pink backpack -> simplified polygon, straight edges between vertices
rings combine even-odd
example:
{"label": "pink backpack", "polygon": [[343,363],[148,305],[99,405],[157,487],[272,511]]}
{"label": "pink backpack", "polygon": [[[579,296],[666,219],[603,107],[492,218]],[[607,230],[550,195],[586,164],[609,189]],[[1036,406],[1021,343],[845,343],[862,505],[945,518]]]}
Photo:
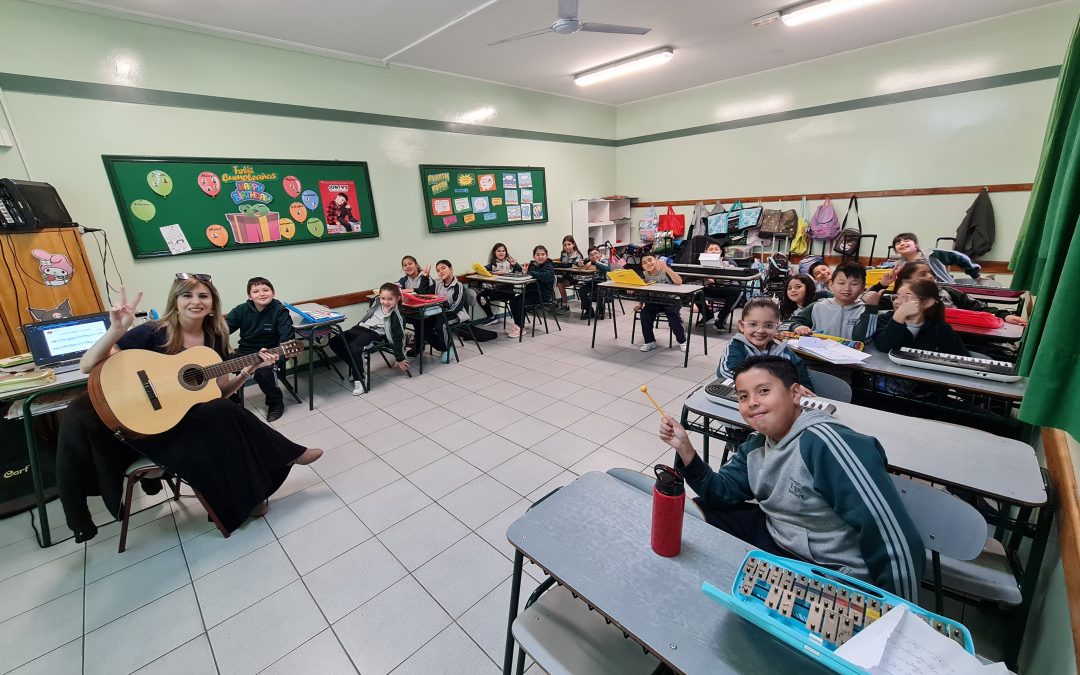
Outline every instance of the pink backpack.
{"label": "pink backpack", "polygon": [[817,207],[809,225],[810,237],[814,240],[834,240],[839,233],[841,229],[839,220],[829,197],[826,197],[823,203]]}

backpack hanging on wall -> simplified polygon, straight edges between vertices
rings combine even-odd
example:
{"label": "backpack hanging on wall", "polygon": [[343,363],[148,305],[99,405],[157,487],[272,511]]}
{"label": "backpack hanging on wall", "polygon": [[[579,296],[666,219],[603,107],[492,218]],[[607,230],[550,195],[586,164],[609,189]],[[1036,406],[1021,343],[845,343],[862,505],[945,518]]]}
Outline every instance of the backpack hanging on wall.
{"label": "backpack hanging on wall", "polygon": [[[861,240],[862,231],[861,222],[861,217],[858,210],[857,198],[853,195],[850,199],[848,208],[839,233],[833,241],[833,250],[845,259],[858,256]],[[857,229],[846,227],[847,220],[853,209],[855,211],[857,220]]]}
{"label": "backpack hanging on wall", "polygon": [[841,227],[834,208],[828,195],[822,204],[817,207],[810,222],[809,228],[811,240],[834,240],[840,232]]}
{"label": "backpack hanging on wall", "polygon": [[801,201],[798,217],[796,231],[789,248],[789,253],[793,255],[805,255],[809,250],[809,224],[807,211],[808,207],[807,201],[804,196]]}

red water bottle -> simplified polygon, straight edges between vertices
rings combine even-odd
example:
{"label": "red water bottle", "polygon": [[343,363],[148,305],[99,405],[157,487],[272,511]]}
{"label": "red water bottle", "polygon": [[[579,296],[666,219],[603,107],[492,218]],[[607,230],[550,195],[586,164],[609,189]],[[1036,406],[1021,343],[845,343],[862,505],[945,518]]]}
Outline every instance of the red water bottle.
{"label": "red water bottle", "polygon": [[657,479],[653,491],[652,525],[651,534],[651,546],[654,552],[661,556],[670,557],[678,555],[680,551],[685,497],[684,479],[677,470],[662,464],[653,467]]}

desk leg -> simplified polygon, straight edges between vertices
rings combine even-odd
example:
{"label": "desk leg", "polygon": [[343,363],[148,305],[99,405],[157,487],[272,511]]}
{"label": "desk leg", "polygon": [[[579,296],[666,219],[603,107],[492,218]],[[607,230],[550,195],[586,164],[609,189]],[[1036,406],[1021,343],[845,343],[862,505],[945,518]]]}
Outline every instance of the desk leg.
{"label": "desk leg", "polygon": [[[525,285],[516,285],[514,291],[515,295],[519,294],[517,293],[520,288],[522,316],[523,323],[519,328],[519,343],[523,342],[523,338],[525,331],[524,322],[525,312],[526,294]],[[516,320],[513,315],[513,311],[511,309],[511,319],[516,325]]]}
{"label": "desk leg", "polygon": [[[688,323],[684,331],[686,342],[686,348],[684,352],[684,368],[688,368],[688,363],[692,334],[694,323],[694,307],[693,300],[691,300],[689,311]],[[681,315],[681,306],[680,308],[680,317]]]}
{"label": "desk leg", "polygon": [[419,374],[423,375],[424,342],[425,333],[424,328],[426,318],[423,311],[427,308],[422,308],[421,311],[418,326],[418,334],[416,338],[417,352],[417,357],[419,364]]}
{"label": "desk leg", "polygon": [[[597,327],[599,322],[598,318],[592,322],[592,337],[591,348],[595,348],[595,343]],[[597,291],[599,297],[604,293],[603,289],[598,288]],[[600,306],[603,306],[603,300],[600,301]],[[614,320],[614,317],[611,318]]]}
{"label": "desk leg", "polygon": [[309,352],[308,365],[308,385],[309,397],[309,411],[313,410],[314,395],[313,388],[313,376],[315,352],[315,340],[314,333],[312,333],[310,341],[311,348]]}
{"label": "desk leg", "polygon": [[514,566],[513,571],[510,603],[504,659],[503,674],[510,675],[513,667],[514,647],[514,639],[512,633],[512,624],[516,618],[520,597],[520,591],[523,567],[523,555],[520,550],[515,550]]}
{"label": "desk leg", "polygon": [[30,395],[23,403],[23,412],[24,432],[26,439],[30,467],[41,530],[38,540],[41,547],[48,547],[52,545],[50,528],[44,492],[44,486],[37,451],[31,411],[32,403],[38,396]]}

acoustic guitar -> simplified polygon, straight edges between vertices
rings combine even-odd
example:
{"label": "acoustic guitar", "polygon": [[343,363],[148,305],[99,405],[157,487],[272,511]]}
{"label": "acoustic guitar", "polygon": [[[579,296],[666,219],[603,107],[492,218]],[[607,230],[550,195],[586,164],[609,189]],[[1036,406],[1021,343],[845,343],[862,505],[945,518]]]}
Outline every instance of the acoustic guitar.
{"label": "acoustic guitar", "polygon": [[[222,393],[215,378],[261,362],[257,353],[225,361],[211,347],[197,346],[173,355],[166,355],[147,350],[133,349],[119,351],[95,366],[89,377],[87,387],[92,404],[99,417],[109,429],[132,437],[155,435],[172,429],[194,405],[220,398]],[[294,357],[304,350],[303,344],[296,339],[268,351],[285,358]]]}

